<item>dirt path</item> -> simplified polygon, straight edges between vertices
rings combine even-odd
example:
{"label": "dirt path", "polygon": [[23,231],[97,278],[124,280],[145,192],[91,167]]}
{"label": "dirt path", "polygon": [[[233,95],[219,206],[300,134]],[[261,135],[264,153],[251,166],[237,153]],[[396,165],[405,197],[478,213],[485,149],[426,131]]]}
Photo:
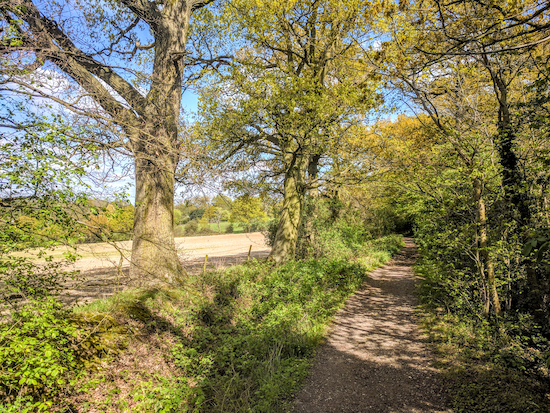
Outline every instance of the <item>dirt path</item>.
{"label": "dirt path", "polygon": [[327,341],[317,353],[316,360],[304,387],[296,397],[295,413],[360,413],[373,412],[388,413],[453,412],[447,406],[447,397],[441,385],[438,373],[432,366],[432,357],[415,322],[414,308],[416,304],[414,292],[414,279],[411,267],[416,257],[416,249],[412,240],[405,238],[406,247],[389,263],[370,274],[362,289],[348,300],[345,308],[339,312],[335,318]]}

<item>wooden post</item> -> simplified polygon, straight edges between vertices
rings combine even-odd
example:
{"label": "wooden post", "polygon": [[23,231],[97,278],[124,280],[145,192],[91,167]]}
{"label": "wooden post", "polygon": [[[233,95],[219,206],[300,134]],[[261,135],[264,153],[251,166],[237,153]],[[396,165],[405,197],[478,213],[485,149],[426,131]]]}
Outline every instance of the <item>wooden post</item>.
{"label": "wooden post", "polygon": [[117,287],[119,291],[115,291],[118,292],[121,290],[120,285],[121,287],[122,277],[122,272],[123,258],[124,258],[122,253],[120,253],[120,260],[117,269],[117,274],[115,284],[116,282],[116,289]]}
{"label": "wooden post", "polygon": [[247,258],[247,263],[250,259],[251,251],[252,247],[252,243],[249,248],[249,250]]}
{"label": "wooden post", "polygon": [[203,270],[203,275],[205,274],[206,270],[208,255],[206,255],[205,258]]}

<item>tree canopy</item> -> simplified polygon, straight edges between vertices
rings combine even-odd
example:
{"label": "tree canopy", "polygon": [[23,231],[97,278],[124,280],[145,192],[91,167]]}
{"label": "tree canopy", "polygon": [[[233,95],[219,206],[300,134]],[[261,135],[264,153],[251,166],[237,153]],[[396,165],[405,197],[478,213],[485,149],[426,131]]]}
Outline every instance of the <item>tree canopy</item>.
{"label": "tree canopy", "polygon": [[[171,354],[184,373],[195,372],[202,386],[218,373],[232,372],[227,387],[253,362],[234,363],[235,348],[258,340],[254,316],[265,326],[292,324],[290,336],[302,341],[309,314],[295,303],[284,308],[294,285],[306,281],[298,302],[319,286],[326,287],[314,304],[331,301],[335,284],[355,280],[357,271],[382,261],[363,257],[365,249],[393,231],[414,235],[419,248],[419,289],[423,301],[439,317],[476,323],[481,334],[491,334],[490,346],[502,345],[483,360],[515,369],[547,384],[550,326],[550,3],[545,0],[339,0],[226,0],[4,0],[0,2],[0,273],[6,274],[10,297],[44,296],[59,283],[60,266],[49,262],[41,267],[18,254],[25,249],[86,241],[133,239],[129,278],[152,286],[200,283],[204,297],[196,301],[186,290],[177,300],[196,307],[182,312],[197,322],[176,339],[193,349]],[[214,285],[205,264],[201,275],[186,278],[173,236],[211,231],[213,221],[222,233],[222,219],[252,230],[260,222],[272,247],[267,263],[249,262]],[[96,197],[90,193],[98,169],[114,181],[126,172],[134,177],[135,196],[125,201]],[[234,328],[254,332],[246,340],[234,339],[217,361],[210,357],[212,331],[230,331]],[[209,389],[209,400],[191,378],[182,403],[219,400],[222,411],[228,392]],[[283,349],[278,337],[266,335],[274,350],[261,356],[271,363],[274,355],[302,353],[301,343]],[[182,95],[191,90],[198,95],[199,106],[194,116],[183,116]],[[267,316],[273,302],[278,313],[301,314],[292,323]],[[249,296],[244,283],[270,282]],[[174,200],[177,188],[182,191],[179,205]],[[194,344],[208,355],[196,356]]]}

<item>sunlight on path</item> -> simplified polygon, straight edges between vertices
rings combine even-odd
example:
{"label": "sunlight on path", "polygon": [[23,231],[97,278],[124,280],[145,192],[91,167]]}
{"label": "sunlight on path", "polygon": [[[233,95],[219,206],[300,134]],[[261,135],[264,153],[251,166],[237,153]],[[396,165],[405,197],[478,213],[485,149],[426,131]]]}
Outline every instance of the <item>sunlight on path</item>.
{"label": "sunlight on path", "polygon": [[418,413],[452,412],[447,407],[447,398],[441,385],[438,373],[431,365],[433,360],[424,340],[416,325],[414,311],[416,300],[414,293],[414,278],[411,268],[417,254],[413,240],[405,238],[406,246],[390,263],[370,274],[360,291],[349,299],[344,309],[339,312],[335,318],[327,341],[317,353],[316,360],[304,387],[296,398],[295,413],[397,412]]}

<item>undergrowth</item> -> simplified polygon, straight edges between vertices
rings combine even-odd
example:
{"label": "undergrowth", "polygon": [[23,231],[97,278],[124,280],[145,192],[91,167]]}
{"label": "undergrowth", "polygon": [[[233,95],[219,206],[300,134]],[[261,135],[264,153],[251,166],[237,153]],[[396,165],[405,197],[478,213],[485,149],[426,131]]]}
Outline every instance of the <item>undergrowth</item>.
{"label": "undergrowth", "polygon": [[441,269],[432,261],[423,259],[415,267],[420,280],[419,287],[422,303],[422,321],[436,352],[439,366],[447,379],[451,401],[456,412],[489,413],[503,412],[510,413],[539,413],[550,412],[550,342],[541,334],[540,329],[529,314],[516,313],[497,318],[486,318],[471,310],[462,296],[444,292],[449,287],[441,283]]}
{"label": "undergrowth", "polygon": [[[188,278],[181,288],[126,291],[106,300],[100,300],[75,309],[69,314],[55,313],[54,327],[44,325],[45,331],[61,331],[53,337],[42,334],[33,342],[18,340],[20,349],[14,352],[12,342],[5,338],[24,334],[22,323],[15,318],[1,325],[2,337],[1,352],[13,362],[8,369],[2,368],[3,379],[8,378],[11,387],[1,390],[12,395],[0,407],[2,412],[16,412],[24,402],[28,406],[20,411],[185,412],[286,412],[297,388],[306,375],[314,349],[322,341],[329,320],[364,280],[368,272],[387,261],[402,245],[401,236],[389,236],[365,244],[355,249],[356,260],[323,258],[289,262],[277,267],[265,262],[252,261],[247,264]],[[22,376],[36,377],[38,385],[33,387],[18,380]],[[41,363],[25,364],[26,354],[31,354]],[[24,328],[33,329],[33,322],[43,323],[38,319],[28,318]],[[59,366],[59,373],[53,373],[55,366]]]}

